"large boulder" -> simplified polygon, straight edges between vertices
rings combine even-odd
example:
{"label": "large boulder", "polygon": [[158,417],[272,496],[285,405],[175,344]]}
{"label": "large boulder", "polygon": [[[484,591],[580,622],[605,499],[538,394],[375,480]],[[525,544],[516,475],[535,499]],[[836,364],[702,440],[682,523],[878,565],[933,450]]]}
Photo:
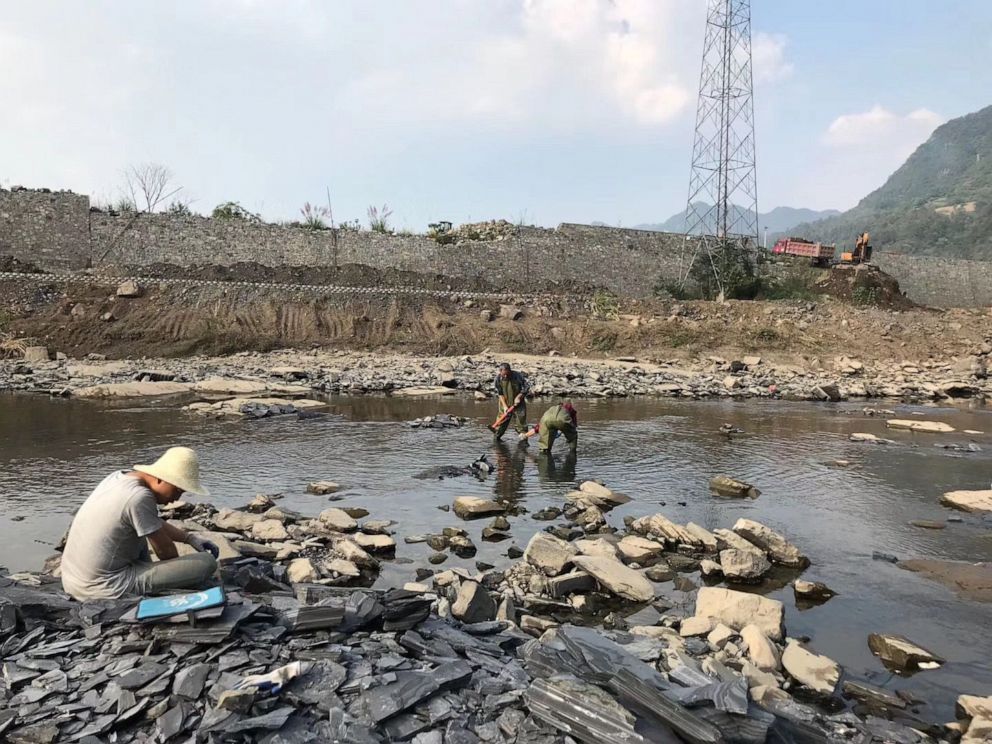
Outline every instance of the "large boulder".
{"label": "large boulder", "polygon": [[463,519],[470,519],[505,513],[505,507],[499,503],[494,501],[472,496],[462,496],[456,498],[453,504],[453,510],[457,516]]}
{"label": "large boulder", "polygon": [[251,528],[251,533],[254,538],[265,541],[284,541],[290,537],[282,522],[275,519],[264,519],[253,524]]}
{"label": "large boulder", "polygon": [[724,575],[728,582],[749,583],[758,583],[771,568],[771,564],[762,553],[741,550],[730,548],[720,552],[720,562]]}
{"label": "large boulder", "polygon": [[747,624],[739,630],[742,640],[747,647],[747,654],[752,663],[761,671],[777,671],[781,665],[781,660],[778,648],[756,624]]}
{"label": "large boulder", "polygon": [[691,534],[686,528],[673,522],[660,513],[654,515],[638,518],[631,523],[631,530],[639,534],[662,538],[676,545],[680,544],[692,547],[702,547],[698,539]]}
{"label": "large boulder", "polygon": [[955,431],[955,428],[943,422],[929,421],[892,419],[885,422],[888,428],[909,430],[914,432],[935,433],[951,433]]}
{"label": "large boulder", "polygon": [[754,624],[771,639],[777,641],[782,639],[784,610],[782,602],[758,595],[741,592],[719,587],[702,587],[697,594],[695,616],[714,618],[735,630],[740,630],[747,625]]}
{"label": "large boulder", "polygon": [[549,576],[559,576],[577,554],[576,548],[569,543],[545,532],[538,532],[530,540],[524,553],[524,559],[534,567]]}
{"label": "large boulder", "polygon": [[944,493],[941,499],[941,503],[963,511],[972,512],[992,511],[992,490],[959,490]]}
{"label": "large boulder", "polygon": [[782,664],[789,676],[809,688],[817,692],[828,695],[833,693],[839,680],[840,674],[840,668],[838,664],[827,657],[815,654],[805,648],[791,638],[782,656]]}
{"label": "large boulder", "polygon": [[23,361],[27,363],[31,363],[48,362],[50,359],[50,354],[48,348],[44,346],[29,346],[24,349],[23,356]]}
{"label": "large boulder", "polygon": [[314,581],[320,577],[318,573],[310,560],[305,558],[298,558],[291,561],[287,567],[287,579],[292,583],[305,583]]}
{"label": "large boulder", "polygon": [[192,384],[183,382],[120,382],[100,384],[79,388],[73,391],[73,396],[83,398],[120,398],[159,397],[184,394],[190,391]]}
{"label": "large boulder", "polygon": [[388,535],[376,534],[356,533],[353,537],[356,544],[364,550],[371,553],[390,553],[395,551],[396,547],[396,543],[394,539]]}
{"label": "large boulder", "polygon": [[634,535],[628,535],[621,539],[616,547],[622,557],[629,562],[634,562],[644,565],[659,558],[664,551],[664,545],[652,540]]}
{"label": "large boulder", "polygon": [[583,555],[599,556],[614,559],[618,559],[618,549],[616,545],[602,538],[596,539],[580,539],[571,544]]}
{"label": "large boulder", "polygon": [[985,718],[992,719],[992,696],[983,697],[972,695],[960,695],[957,700],[956,707],[956,713],[958,718]]}
{"label": "large boulder", "polygon": [[643,575],[619,562],[608,558],[593,556],[578,556],[571,559],[575,566],[593,576],[599,584],[612,593],[623,598],[638,602],[646,602],[655,598],[654,588]]}
{"label": "large boulder", "polygon": [[355,519],[342,509],[332,507],[321,512],[318,516],[319,521],[326,529],[336,532],[352,532],[356,530],[358,525]]}
{"label": "large boulder", "polygon": [[932,652],[914,643],[903,636],[876,634],[870,634],[868,640],[868,644],[871,651],[881,659],[883,663],[888,669],[901,672],[910,672],[922,669],[930,669],[938,667],[944,663],[943,659]]}
{"label": "large boulder", "polygon": [[473,623],[489,621],[494,619],[496,614],[496,605],[488,591],[479,583],[469,580],[463,580],[460,585],[456,599],[451,608],[452,616],[466,623]]}
{"label": "large boulder", "polygon": [[254,524],[264,520],[263,515],[227,509],[222,509],[212,516],[214,525],[220,530],[224,531],[243,532],[250,532]]}
{"label": "large boulder", "polygon": [[362,568],[373,570],[379,568],[379,562],[366,551],[351,539],[347,537],[341,537],[334,540],[331,546],[331,550],[337,557],[350,562]]}
{"label": "large boulder", "polygon": [[567,500],[585,507],[596,507],[607,511],[616,506],[630,502],[629,497],[614,492],[605,486],[594,481],[585,481],[580,485],[578,490],[569,492],[565,497]]}
{"label": "large boulder", "polygon": [[701,526],[693,522],[688,522],[685,526],[685,530],[696,540],[704,552],[709,553],[716,553],[718,550],[718,540],[715,535]]}
{"label": "large boulder", "polygon": [[747,540],[731,530],[723,528],[718,528],[713,530],[713,534],[717,539],[719,550],[732,549],[754,553],[764,556],[766,555],[765,551]]}
{"label": "large boulder", "polygon": [[783,535],[760,523],[752,520],[741,518],[734,524],[733,531],[767,552],[771,560],[775,563],[789,567],[798,568],[806,568],[809,564],[809,559],[794,545],[786,539]]}

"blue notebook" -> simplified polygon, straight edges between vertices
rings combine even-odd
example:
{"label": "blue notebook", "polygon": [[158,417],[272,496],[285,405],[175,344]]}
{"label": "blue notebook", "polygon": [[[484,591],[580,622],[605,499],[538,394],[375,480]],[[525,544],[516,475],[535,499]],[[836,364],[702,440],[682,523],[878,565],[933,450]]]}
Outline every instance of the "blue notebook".
{"label": "blue notebook", "polygon": [[215,587],[202,591],[193,593],[143,599],[138,604],[136,617],[138,621],[165,617],[198,611],[224,605],[226,601],[226,597],[222,587]]}

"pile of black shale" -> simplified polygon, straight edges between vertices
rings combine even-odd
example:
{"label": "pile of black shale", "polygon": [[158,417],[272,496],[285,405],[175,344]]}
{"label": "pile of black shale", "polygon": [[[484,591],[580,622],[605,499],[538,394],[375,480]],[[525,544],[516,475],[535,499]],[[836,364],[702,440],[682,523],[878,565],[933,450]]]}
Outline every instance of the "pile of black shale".
{"label": "pile of black shale", "polygon": [[[705,672],[691,650],[670,652],[664,639],[562,624],[533,639],[509,621],[461,623],[447,616],[447,601],[430,591],[395,589],[384,592],[310,584],[284,585],[263,558],[244,558],[223,567],[229,602],[223,609],[151,624],[128,623],[120,619],[136,605],[133,599],[79,604],[60,593],[58,583],[47,576],[0,577],[0,652],[4,670],[0,690],[0,738],[13,744],[77,741],[89,744],[116,742],[415,742],[421,744],[616,742],[895,742],[926,741],[917,731],[884,720],[866,724],[850,713],[828,715],[793,701],[761,705],[749,700],[744,679],[709,663]],[[252,685],[250,677],[275,672],[276,685]]]}

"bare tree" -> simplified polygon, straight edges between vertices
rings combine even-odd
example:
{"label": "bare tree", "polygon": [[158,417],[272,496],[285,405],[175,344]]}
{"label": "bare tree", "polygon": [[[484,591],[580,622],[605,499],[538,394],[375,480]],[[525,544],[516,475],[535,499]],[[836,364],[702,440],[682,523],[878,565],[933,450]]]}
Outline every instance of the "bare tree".
{"label": "bare tree", "polygon": [[132,165],[125,169],[124,174],[126,195],[135,208],[148,212],[153,212],[161,205],[182,191],[183,187],[174,185],[172,181],[174,175],[170,169],[160,164],[150,163]]}

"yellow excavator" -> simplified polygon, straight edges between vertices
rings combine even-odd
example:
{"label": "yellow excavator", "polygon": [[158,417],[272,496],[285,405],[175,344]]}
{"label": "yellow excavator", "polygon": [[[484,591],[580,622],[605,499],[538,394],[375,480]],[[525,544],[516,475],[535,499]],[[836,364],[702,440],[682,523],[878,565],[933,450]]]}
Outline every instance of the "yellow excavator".
{"label": "yellow excavator", "polygon": [[855,248],[853,252],[842,252],[840,258],[840,263],[845,264],[855,264],[870,263],[872,252],[872,247],[870,243],[870,234],[865,230],[856,240]]}

